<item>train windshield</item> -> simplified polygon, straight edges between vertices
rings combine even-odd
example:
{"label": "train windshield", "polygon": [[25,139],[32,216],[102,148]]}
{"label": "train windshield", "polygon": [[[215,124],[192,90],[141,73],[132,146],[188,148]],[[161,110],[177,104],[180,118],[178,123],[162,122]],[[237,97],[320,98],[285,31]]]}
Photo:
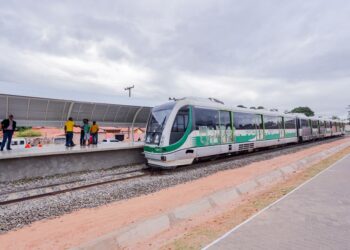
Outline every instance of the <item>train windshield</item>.
{"label": "train windshield", "polygon": [[152,112],[147,128],[146,143],[151,144],[158,144],[159,146],[161,136],[166,123],[169,116],[175,104],[176,103],[170,103],[157,107],[153,108]]}

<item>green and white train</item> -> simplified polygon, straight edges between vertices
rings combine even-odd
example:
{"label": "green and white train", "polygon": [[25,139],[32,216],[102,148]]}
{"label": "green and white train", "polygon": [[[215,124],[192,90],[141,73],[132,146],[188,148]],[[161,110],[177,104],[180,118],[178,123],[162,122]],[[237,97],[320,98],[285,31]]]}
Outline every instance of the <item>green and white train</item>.
{"label": "green and white train", "polygon": [[207,99],[197,98],[182,98],[153,108],[147,127],[144,153],[149,165],[165,168],[172,168],[182,165],[188,165],[201,158],[244,151],[253,151],[254,149],[299,142],[334,136],[342,136],[345,132],[345,123],[338,121],[313,118],[298,114],[284,114],[273,112],[240,108],[231,108],[226,106],[221,102],[212,98]]}

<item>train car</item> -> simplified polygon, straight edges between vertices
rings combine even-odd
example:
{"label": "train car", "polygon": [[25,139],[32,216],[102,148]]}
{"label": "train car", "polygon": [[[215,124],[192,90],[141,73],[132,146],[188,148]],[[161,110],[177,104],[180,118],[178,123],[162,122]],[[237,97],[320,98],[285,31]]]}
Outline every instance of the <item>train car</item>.
{"label": "train car", "polygon": [[311,117],[308,117],[303,114],[293,114],[296,116],[297,120],[298,134],[298,138],[299,142],[305,141],[309,141],[314,139],[313,119],[312,121],[310,118]]}
{"label": "train car", "polygon": [[343,128],[342,122],[338,120],[333,120],[332,123],[332,136],[339,136],[343,135],[342,126]]}
{"label": "train car", "polygon": [[237,108],[231,108],[214,99],[185,98],[177,101],[167,103],[163,105],[153,108],[152,112],[147,128],[144,152],[149,165],[172,168],[181,165],[186,165],[191,164],[194,160],[210,156],[243,151],[251,151],[258,148],[297,142],[298,138],[297,125],[295,116],[260,110],[256,110]]}
{"label": "train car", "polygon": [[191,164],[196,160],[212,156],[244,151],[252,151],[256,148],[260,148],[312,140],[342,134],[338,123],[304,116],[299,114],[285,114],[260,110],[227,107],[221,102],[212,98],[207,99],[197,98],[184,98],[153,108],[147,127],[144,152],[149,165],[165,168],[173,168],[177,166]]}

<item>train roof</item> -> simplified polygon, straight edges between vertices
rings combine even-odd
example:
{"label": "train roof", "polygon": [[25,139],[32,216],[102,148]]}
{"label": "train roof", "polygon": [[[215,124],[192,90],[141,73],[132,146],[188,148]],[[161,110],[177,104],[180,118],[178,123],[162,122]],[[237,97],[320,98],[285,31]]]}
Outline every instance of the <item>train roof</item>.
{"label": "train roof", "polygon": [[[280,116],[298,118],[303,119],[307,119],[325,121],[341,122],[340,120],[336,120],[321,118],[313,117],[309,117],[304,114],[296,113],[284,113],[276,111],[270,111],[263,109],[254,109],[235,107],[226,106],[223,102],[217,99],[213,98],[209,98],[189,97],[183,97],[185,98],[177,99],[174,101],[177,103],[187,105],[192,105],[206,107],[219,109],[224,110],[230,110],[244,113],[261,114],[263,115]],[[169,101],[168,104],[170,103]]]}
{"label": "train roof", "polygon": [[276,116],[295,117],[294,115],[281,113],[282,112],[274,112],[263,109],[252,109],[236,107],[233,107],[225,105],[224,102],[214,98],[208,98],[188,97],[184,97],[186,98],[177,99],[176,102],[185,104],[205,107],[214,108],[225,110],[231,110],[244,113],[262,114],[267,115]]}

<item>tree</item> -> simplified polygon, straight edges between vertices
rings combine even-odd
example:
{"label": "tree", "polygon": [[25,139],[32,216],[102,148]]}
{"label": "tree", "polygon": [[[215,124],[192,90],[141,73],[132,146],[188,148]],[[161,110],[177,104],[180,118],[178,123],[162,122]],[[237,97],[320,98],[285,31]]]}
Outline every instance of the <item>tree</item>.
{"label": "tree", "polygon": [[258,106],[257,109],[260,110],[265,109],[263,106]]}
{"label": "tree", "polygon": [[339,120],[341,119],[337,116],[332,116],[332,120]]}
{"label": "tree", "polygon": [[247,108],[243,105],[239,105],[236,107],[243,108]]}
{"label": "tree", "polygon": [[296,107],[298,108],[293,108],[295,109],[291,110],[291,113],[300,113],[304,114],[309,117],[314,116],[314,111],[313,111],[308,107]]}
{"label": "tree", "polygon": [[252,109],[256,110],[257,109],[253,106],[249,108]]}

